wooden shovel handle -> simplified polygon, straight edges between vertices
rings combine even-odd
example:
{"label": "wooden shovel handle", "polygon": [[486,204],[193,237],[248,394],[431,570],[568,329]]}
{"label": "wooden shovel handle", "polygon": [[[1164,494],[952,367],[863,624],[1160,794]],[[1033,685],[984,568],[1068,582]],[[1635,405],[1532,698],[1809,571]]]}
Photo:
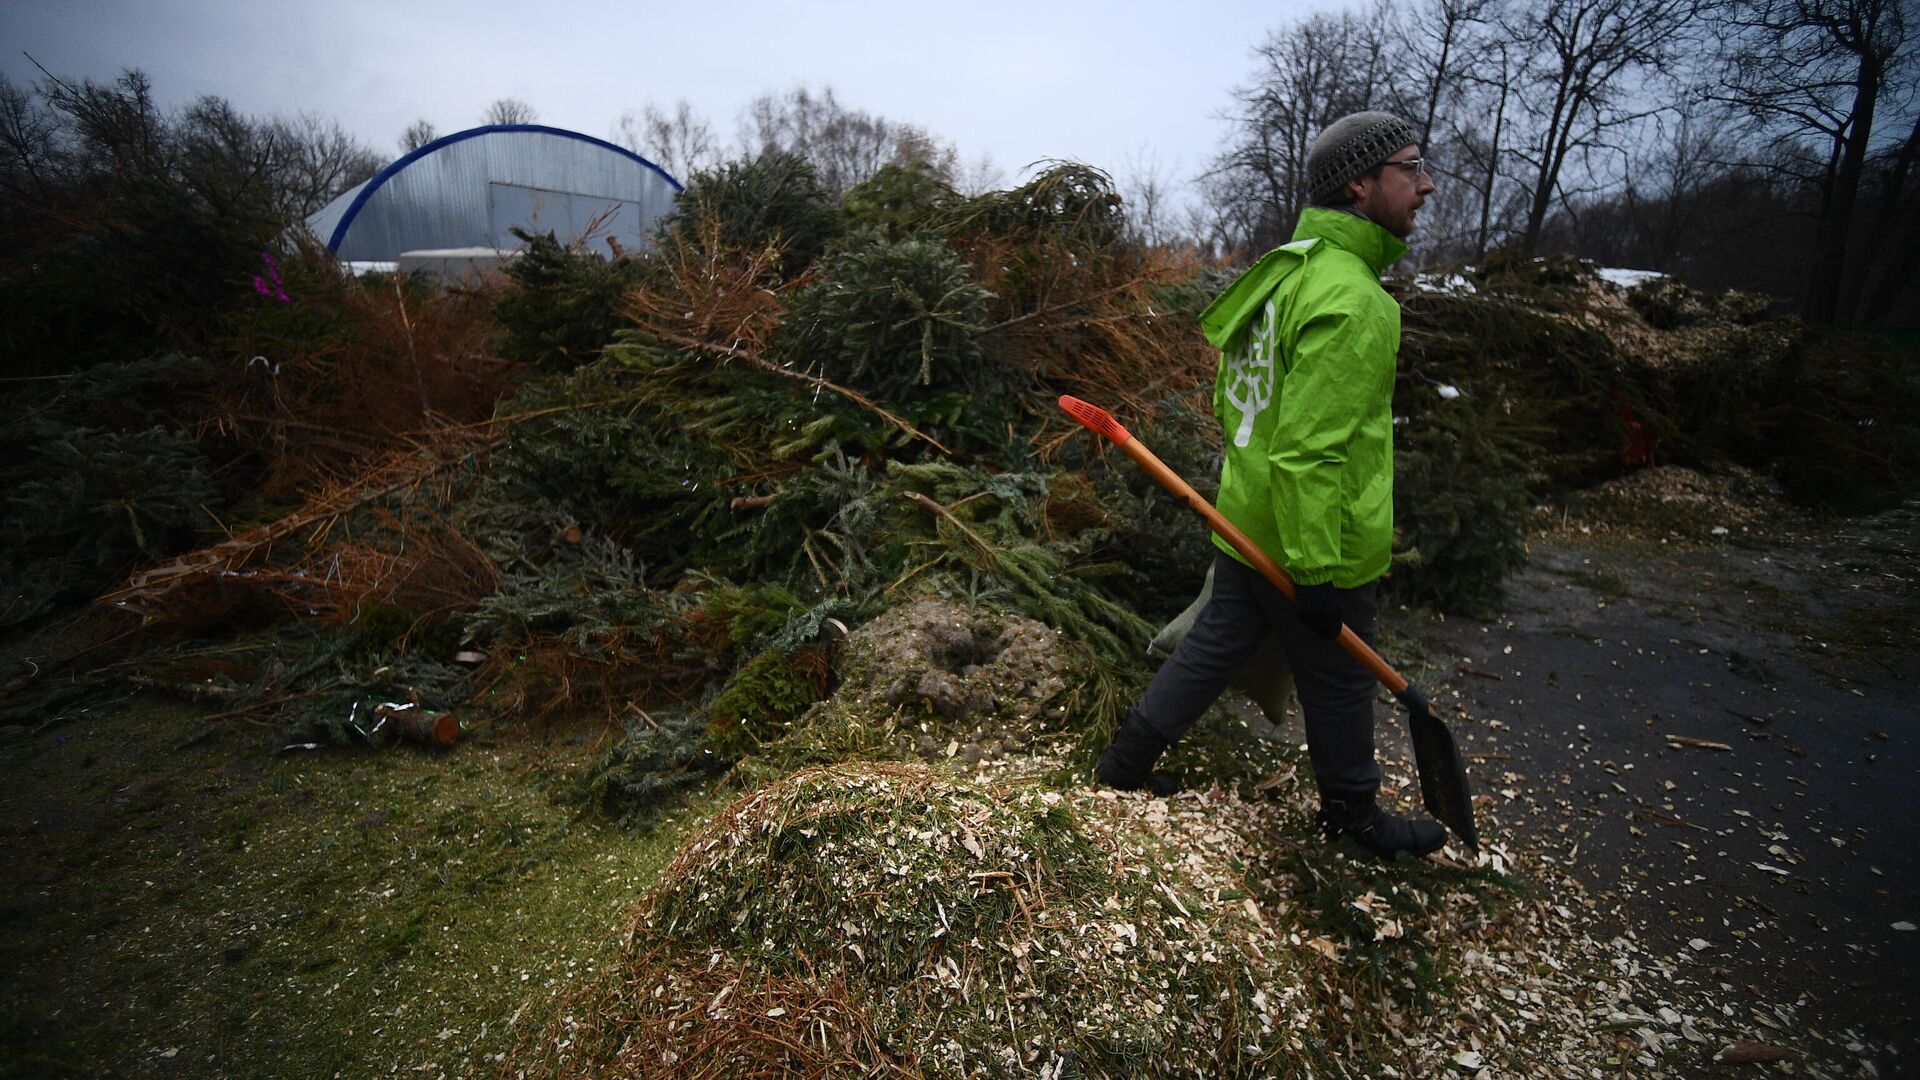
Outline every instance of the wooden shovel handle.
{"label": "wooden shovel handle", "polygon": [[[1295,595],[1294,583],[1284,570],[1184,480],[1102,409],[1076,398],[1062,396],[1060,405],[1086,427],[1109,438],[1162,486],[1182,501],[1254,568],[1291,600]],[[1343,625],[1336,642],[1393,694],[1405,693],[1409,684],[1348,626]]]}

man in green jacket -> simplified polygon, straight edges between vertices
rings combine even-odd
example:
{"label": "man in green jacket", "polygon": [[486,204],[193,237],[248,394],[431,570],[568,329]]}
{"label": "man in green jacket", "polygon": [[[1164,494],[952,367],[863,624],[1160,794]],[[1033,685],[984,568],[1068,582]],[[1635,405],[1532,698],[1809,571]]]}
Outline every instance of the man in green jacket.
{"label": "man in green jacket", "polygon": [[1110,787],[1169,790],[1172,781],[1151,769],[1160,754],[1199,718],[1270,629],[1277,633],[1292,668],[1322,806],[1317,820],[1330,838],[1344,833],[1380,856],[1427,855],[1445,844],[1445,830],[1433,820],[1400,817],[1376,806],[1380,774],[1373,747],[1374,678],[1334,642],[1343,623],[1371,642],[1377,613],[1375,582],[1388,568],[1392,542],[1392,397],[1400,335],[1400,309],[1379,283],[1379,275],[1405,254],[1417,211],[1434,188],[1409,125],[1391,114],[1364,111],[1334,122],[1315,140],[1307,161],[1309,198],[1291,242],[1263,256],[1201,315],[1202,330],[1221,352],[1214,405],[1226,442],[1217,508],[1286,570],[1297,585],[1291,602],[1218,539],[1212,597],[1127,718],[1095,772]]}

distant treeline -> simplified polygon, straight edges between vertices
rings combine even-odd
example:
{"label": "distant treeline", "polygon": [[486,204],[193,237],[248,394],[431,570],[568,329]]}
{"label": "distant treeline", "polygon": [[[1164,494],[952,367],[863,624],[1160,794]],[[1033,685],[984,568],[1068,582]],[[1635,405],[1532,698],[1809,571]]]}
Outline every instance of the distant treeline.
{"label": "distant treeline", "polygon": [[[1414,258],[1423,265],[1482,262],[1495,251],[1524,257],[1552,252],[1674,274],[1701,288],[1763,291],[1818,325],[1910,326],[1920,302],[1920,198],[1914,197],[1920,144],[1920,23],[1913,0],[1418,0],[1401,6],[1378,0],[1366,10],[1318,13],[1269,31],[1252,45],[1253,66],[1225,111],[1220,152],[1190,184],[1135,161],[1120,176],[1129,236],[1144,246],[1190,246],[1217,258],[1241,260],[1287,239],[1304,199],[1304,163],[1313,136],[1334,118],[1366,107],[1396,111],[1417,127],[1438,188],[1423,212]],[[163,263],[189,294],[212,283],[179,262],[231,269],[284,227],[375,171],[383,159],[330,122],[312,116],[259,120],[212,96],[170,114],[156,108],[147,78],[134,71],[109,84],[47,77],[31,88],[0,80],[0,280],[35,265],[39,282],[5,281],[5,316],[85,322],[96,341],[123,328],[118,315],[100,326],[92,304],[54,287],[73,279],[47,270],[111,238],[131,296],[148,296]],[[829,192],[842,195],[890,164],[927,163],[938,180],[968,195],[1005,186],[990,158],[965,162],[955,146],[922,129],[840,103],[830,86],[760,95],[743,111],[730,141],[686,101],[623,112],[607,135],[680,176],[779,151],[806,159]],[[175,328],[202,297],[188,294],[122,317]],[[529,122],[538,115],[528,103],[504,98],[488,107],[484,122]],[[437,133],[424,118],[398,137],[400,150],[416,149]]]}
{"label": "distant treeline", "polygon": [[1612,264],[1668,271],[1706,288],[1741,287],[1788,298],[1814,324],[1912,322],[1920,206],[1912,191],[1920,136],[1920,52],[1912,0],[1421,0],[1416,4],[1312,16],[1271,32],[1255,49],[1256,68],[1235,95],[1230,136],[1202,182],[1208,214],[1201,235],[1212,244],[1257,250],[1286,239],[1303,200],[1305,156],[1314,134],[1333,118],[1365,107],[1394,110],[1422,130],[1438,188],[1422,218],[1419,257],[1428,262],[1478,261],[1499,247],[1525,256],[1560,250]]}
{"label": "distant treeline", "polygon": [[7,375],[40,375],[178,350],[203,352],[217,314],[250,297],[249,278],[270,276],[269,253],[287,226],[374,173],[383,160],[333,122],[310,115],[269,119],[246,116],[221,97],[203,97],[178,110],[162,110],[146,75],[131,70],[112,82],[70,81],[50,75],[30,89],[0,78],[0,350]]}

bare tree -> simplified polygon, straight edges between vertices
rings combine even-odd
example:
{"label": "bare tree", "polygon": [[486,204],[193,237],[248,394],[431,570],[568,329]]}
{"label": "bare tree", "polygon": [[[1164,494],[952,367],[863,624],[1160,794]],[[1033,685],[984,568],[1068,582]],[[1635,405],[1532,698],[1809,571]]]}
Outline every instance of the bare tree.
{"label": "bare tree", "polygon": [[678,99],[669,115],[648,102],[639,113],[629,110],[622,113],[615,123],[614,141],[647,158],[683,182],[694,172],[713,168],[720,163],[721,153],[710,123],[702,116],[696,113],[685,99]]}
{"label": "bare tree", "polygon": [[882,117],[841,105],[830,85],[817,93],[800,86],[784,95],[763,94],[748,105],[742,118],[740,142],[750,156],[779,151],[797,154],[813,165],[823,186],[838,196],[872,175],[895,157],[895,127]]}
{"label": "bare tree", "polygon": [[1228,143],[1201,181],[1235,243],[1263,248],[1285,240],[1306,200],[1306,156],[1314,137],[1333,119],[1383,102],[1387,63],[1384,9],[1375,7],[1369,16],[1317,14],[1268,34],[1254,52],[1257,67],[1252,84],[1236,89]]}
{"label": "bare tree", "polygon": [[271,131],[242,114],[222,97],[203,96],[182,110],[169,124],[174,144],[170,179],[198,195],[215,214],[239,217],[266,207],[283,212],[275,187],[278,153]]}
{"label": "bare tree", "polygon": [[1542,0],[1506,11],[1504,29],[1511,38],[1531,44],[1513,100],[1526,124],[1526,137],[1513,147],[1526,169],[1519,178],[1528,193],[1527,215],[1519,246],[1527,255],[1537,251],[1549,211],[1557,200],[1565,202],[1569,162],[1578,154],[1592,179],[1601,156],[1619,153],[1628,129],[1663,106],[1649,91],[1649,82],[1672,72],[1683,47],[1684,36],[1699,12],[1699,0]]}
{"label": "bare tree", "polygon": [[531,105],[517,98],[505,97],[496,100],[488,106],[482,118],[483,125],[512,125],[533,124],[537,119],[537,113]]}
{"label": "bare tree", "polygon": [[1799,178],[1818,192],[1816,247],[1804,313],[1810,322],[1831,323],[1842,315],[1842,294],[1847,286],[1848,249],[1862,182],[1876,137],[1876,113],[1894,98],[1910,105],[1915,91],[1915,48],[1903,0],[1733,0],[1723,11],[1719,29],[1734,46],[1727,51],[1718,96],[1748,112],[1765,136],[1777,160],[1802,163]]}
{"label": "bare tree", "polygon": [[960,168],[954,184],[957,190],[969,197],[1004,188],[1007,183],[1007,175],[993,160],[990,154],[983,153],[980,157]]}
{"label": "bare tree", "polygon": [[267,121],[247,116],[221,97],[205,96],[163,113],[145,75],[130,70],[111,82],[64,80],[48,72],[31,94],[0,85],[0,270],[33,264],[57,269],[49,280],[70,296],[112,298],[71,310],[84,315],[84,326],[56,308],[53,319],[10,320],[0,354],[38,365],[53,347],[63,354],[51,363],[76,367],[162,349],[201,348],[236,300],[235,283],[260,272],[289,225],[378,163],[336,125],[306,115]]}
{"label": "bare tree", "polygon": [[13,202],[44,198],[56,180],[60,165],[58,159],[59,119],[51,110],[37,101],[29,88],[17,85],[0,73],[0,187]]}
{"label": "bare tree", "polygon": [[1209,260],[1225,259],[1236,249],[1236,241],[1227,220],[1223,217],[1217,204],[1206,198],[1202,197],[1189,200],[1182,206],[1179,218],[1181,234],[1201,258]]}
{"label": "bare tree", "polygon": [[372,177],[383,164],[379,156],[344,130],[339,123],[303,112],[291,118],[277,119],[266,124],[265,133],[272,143],[275,181],[283,212],[293,220],[307,217],[341,192]]}
{"label": "bare tree", "polygon": [[1129,242],[1146,247],[1160,247],[1170,242],[1174,229],[1174,183],[1170,171],[1162,166],[1156,154],[1143,146],[1137,153],[1128,155],[1125,171],[1118,185],[1126,212],[1126,234]]}
{"label": "bare tree", "polygon": [[741,120],[740,144],[748,156],[774,151],[798,154],[814,167],[824,188],[839,195],[874,175],[883,165],[925,161],[941,179],[951,184],[960,170],[957,150],[915,125],[898,123],[868,112],[842,105],[829,85],[816,94],[801,86],[783,96],[763,95],[748,105]]}
{"label": "bare tree", "polygon": [[911,165],[917,162],[926,164],[936,176],[951,186],[958,177],[961,167],[957,147],[942,142],[924,128],[911,124],[895,124],[893,128],[893,147],[891,164]]}
{"label": "bare tree", "polygon": [[1412,76],[1401,89],[1412,88],[1414,100],[1402,102],[1403,113],[1415,122],[1422,147],[1431,145],[1442,104],[1457,104],[1466,88],[1460,72],[1477,67],[1476,32],[1484,27],[1486,12],[1492,0],[1435,0],[1410,10],[1402,36],[1406,44],[1404,65]]}
{"label": "bare tree", "polygon": [[40,88],[40,94],[51,108],[64,116],[69,133],[69,165],[77,171],[99,174],[138,169],[154,174],[166,172],[162,161],[167,151],[167,123],[153,99],[151,81],[143,72],[132,68],[107,85],[86,80],[74,84],[49,75]]}
{"label": "bare tree", "polygon": [[436,127],[424,117],[415,121],[404,130],[399,141],[403,154],[410,153],[433,142],[437,137]]}
{"label": "bare tree", "polygon": [[205,95],[169,116],[157,110],[146,75],[130,70],[112,83],[68,82],[50,75],[38,90],[39,104],[28,92],[0,79],[0,174],[9,193],[24,204],[31,184],[46,198],[95,186],[118,195],[137,185],[145,192],[162,191],[178,205],[200,205],[210,212],[258,223],[263,227],[306,216],[342,190],[373,175],[381,160],[336,123],[308,114],[263,121],[242,114],[224,98]]}
{"label": "bare tree", "polygon": [[1380,103],[1411,122],[1436,185],[1421,213],[1419,250],[1423,257],[1476,259],[1483,256],[1497,207],[1493,195],[1498,187],[1504,137],[1508,135],[1507,109],[1513,75],[1512,44],[1494,23],[1500,0],[1427,0],[1382,20],[1393,32],[1384,100]]}
{"label": "bare tree", "polygon": [[1920,278],[1920,199],[1913,198],[1911,186],[1920,163],[1920,111],[1916,111],[1905,139],[1885,157],[1876,179],[1879,210],[1867,231],[1867,242],[1859,261],[1863,268],[1855,314],[1860,323],[1873,323],[1891,316],[1903,292],[1913,292],[1913,283]]}
{"label": "bare tree", "polygon": [[1677,107],[1662,132],[1664,137],[1651,145],[1624,186],[1623,201],[1633,216],[1640,264],[1669,271],[1683,268],[1699,222],[1698,204],[1709,185],[1727,172],[1720,162],[1727,157],[1721,122],[1725,118],[1691,95]]}
{"label": "bare tree", "polygon": [[1454,170],[1454,176],[1471,181],[1476,195],[1471,256],[1476,261],[1484,258],[1495,235],[1496,193],[1503,179],[1505,139],[1510,137],[1509,116],[1518,66],[1511,43],[1503,36],[1495,32],[1482,38],[1475,62],[1462,68],[1466,89],[1459,108],[1449,123],[1451,148],[1468,167]]}
{"label": "bare tree", "polygon": [[[1554,240],[1586,257],[1617,266],[1642,268],[1676,274],[1699,287],[1715,277],[1712,267],[1722,258],[1722,245],[1745,223],[1726,212],[1742,202],[1737,189],[1754,182],[1751,172],[1737,173],[1722,162],[1739,152],[1730,141],[1731,126],[1724,107],[1690,94],[1654,120],[1649,136],[1633,147],[1625,178],[1618,188],[1566,208],[1548,229]],[[1751,237],[1743,244],[1751,250]]]}

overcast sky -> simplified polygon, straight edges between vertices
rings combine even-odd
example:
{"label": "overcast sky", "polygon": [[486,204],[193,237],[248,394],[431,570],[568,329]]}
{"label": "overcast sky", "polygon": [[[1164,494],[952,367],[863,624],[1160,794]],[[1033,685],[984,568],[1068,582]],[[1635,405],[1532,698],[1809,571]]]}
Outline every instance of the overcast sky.
{"label": "overcast sky", "polygon": [[541,122],[607,138],[622,111],[685,99],[730,143],[742,105],[761,93],[831,85],[842,104],[921,127],[956,146],[969,166],[985,154],[1011,180],[1029,163],[1046,157],[1079,159],[1122,177],[1154,162],[1169,179],[1183,180],[1202,168],[1221,140],[1231,87],[1249,78],[1251,48],[1267,31],[1313,10],[1338,10],[1339,0],[1175,3],[979,2],[960,4],[737,0],[668,4],[505,0],[327,0],[304,4],[273,0],[0,0],[0,69],[18,84],[42,78],[26,54],[59,76],[110,79],[129,66],[145,70],[165,107],[214,93],[254,116],[306,111],[337,120],[383,155],[397,156],[399,135],[410,122],[425,117],[442,135],[476,125],[489,102],[511,96],[534,106]]}

